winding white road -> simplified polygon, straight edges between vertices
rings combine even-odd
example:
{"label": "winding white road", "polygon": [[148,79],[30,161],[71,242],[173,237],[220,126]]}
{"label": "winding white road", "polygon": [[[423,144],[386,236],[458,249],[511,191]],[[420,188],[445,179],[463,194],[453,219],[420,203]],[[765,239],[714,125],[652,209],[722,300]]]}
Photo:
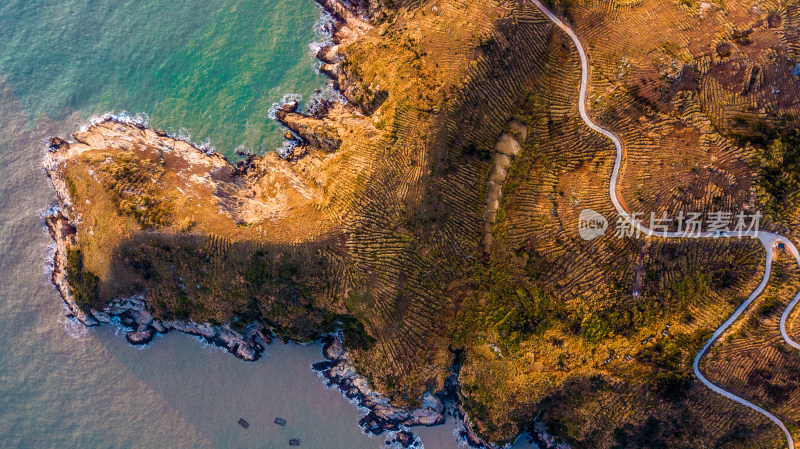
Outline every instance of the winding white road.
{"label": "winding white road", "polygon": [[[589,60],[585,48],[574,31],[538,0],[531,0],[551,21],[569,35],[576,47],[580,56],[581,66],[581,76],[578,107],[581,118],[589,128],[607,137],[613,142],[616,149],[616,157],[609,185],[610,197],[619,215],[623,217],[636,229],[643,234],[660,236],[666,238],[730,238],[746,236],[759,239],[767,251],[763,278],[759,285],[735,311],[710,337],[694,359],[693,367],[696,377],[711,390],[725,397],[760,413],[778,425],[785,435],[789,449],[795,449],[792,436],[781,420],[771,413],[756,405],[719,387],[706,378],[699,368],[699,362],[713,344],[739,317],[750,304],[762,293],[770,278],[774,247],[781,243],[790,251],[800,266],[800,254],[792,242],[777,234],[761,231],[750,231],[739,233],[721,233],[705,232],[689,234],[682,232],[654,232],[643,226],[628,213],[620,202],[617,187],[619,173],[624,153],[621,140],[611,131],[595,124],[586,112],[587,93],[589,82]],[[785,330],[785,323],[792,310],[800,301],[800,292],[783,312],[780,322],[780,332],[786,343],[800,350],[800,344],[791,339]]]}

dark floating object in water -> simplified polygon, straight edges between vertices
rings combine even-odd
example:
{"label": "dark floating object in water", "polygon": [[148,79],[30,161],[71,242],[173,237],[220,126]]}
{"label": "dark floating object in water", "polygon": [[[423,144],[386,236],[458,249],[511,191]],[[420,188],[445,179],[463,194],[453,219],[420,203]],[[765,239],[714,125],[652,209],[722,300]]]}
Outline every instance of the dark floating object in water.
{"label": "dark floating object in water", "polygon": [[287,422],[286,421],[285,419],[279,417],[274,420],[274,423],[281,426],[285,426]]}
{"label": "dark floating object in water", "polygon": [[301,440],[299,439],[292,439],[289,441],[289,445],[292,446],[300,446],[301,442]]}
{"label": "dark floating object in water", "polygon": [[246,429],[249,427],[249,423],[245,420],[242,417],[238,422],[239,425],[245,429]]}

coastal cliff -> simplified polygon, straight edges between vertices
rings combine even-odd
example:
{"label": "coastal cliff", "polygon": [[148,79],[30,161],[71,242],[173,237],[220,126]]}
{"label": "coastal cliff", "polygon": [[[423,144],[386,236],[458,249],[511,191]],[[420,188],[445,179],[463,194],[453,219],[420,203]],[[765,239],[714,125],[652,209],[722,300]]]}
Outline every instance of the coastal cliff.
{"label": "coastal cliff", "polygon": [[[130,343],[147,344],[155,334],[173,330],[198,335],[248,361],[259,358],[262,340],[310,341],[325,338],[325,361],[314,366],[328,381],[371,411],[360,424],[375,434],[443,422],[444,403],[452,401],[466,423],[463,437],[474,446],[503,445],[527,429],[545,447],[642,447],[663,442],[711,447],[736,440],[737,447],[757,447],[775,439],[758,417],[720,403],[692,380],[687,363],[707,332],[721,322],[732,305],[723,298],[746,296],[758,267],[758,245],[751,242],[640,242],[606,235],[588,243],[578,236],[577,211],[589,206],[613,222],[616,215],[607,196],[613,147],[580,122],[575,101],[580,71],[574,47],[530,1],[318,1],[331,17],[331,41],[316,52],[323,72],[344,101],[316,99],[304,110],[294,101],[274,113],[292,142],[285,153],[250,154],[233,164],[223,156],[137,122],[111,117],[99,118],[69,139],[51,138],[43,165],[60,202],[44,220],[56,244],[53,281],[74,316],[87,325],[116,322],[127,328]],[[669,88],[681,93],[660,102],[641,100],[642,91],[627,85],[607,92],[627,108],[623,114],[599,100],[592,111],[626,131],[635,127],[628,121],[658,120],[665,134],[696,125],[705,142],[723,142],[725,151],[704,153],[674,169],[693,174],[689,185],[664,194],[660,182],[643,188],[625,176],[620,187],[667,209],[715,203],[697,166],[714,167],[721,200],[753,199],[754,168],[745,163],[753,148],[738,147],[709,125],[698,85],[673,78]],[[560,4],[593,39],[597,5]],[[694,431],[678,433],[686,415],[696,416]],[[666,25],[682,24],[684,11],[677,6]],[[644,48],[642,68],[663,54]],[[631,155],[656,151],[636,140]],[[612,56],[602,55],[597,64],[611,64]]]}

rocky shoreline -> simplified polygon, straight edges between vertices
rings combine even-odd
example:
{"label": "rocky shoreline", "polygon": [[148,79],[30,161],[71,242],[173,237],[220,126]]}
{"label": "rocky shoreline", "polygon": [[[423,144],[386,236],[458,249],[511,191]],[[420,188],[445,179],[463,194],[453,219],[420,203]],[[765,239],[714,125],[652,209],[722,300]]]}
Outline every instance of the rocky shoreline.
{"label": "rocky shoreline", "polygon": [[[462,425],[459,435],[471,448],[494,449],[499,447],[485,442],[472,431],[460,395],[460,387],[458,379],[459,367],[455,361],[443,389],[433,394],[427,393],[423,396],[421,407],[411,410],[391,405],[389,399],[369,386],[368,380],[357,372],[349,354],[345,349],[341,337],[337,335],[327,335],[322,338],[322,354],[325,360],[313,364],[312,368],[326,380],[327,386],[339,389],[343,395],[369,411],[359,422],[364,431],[375,435],[392,434],[386,443],[406,448],[419,446],[419,440],[408,429],[417,426],[436,426],[445,423],[446,401],[452,402]],[[127,341],[134,345],[148,344],[157,334],[164,334],[172,330],[200,337],[210,344],[223,348],[243,361],[257,361],[265,349],[256,338],[270,344],[275,336],[270,330],[258,324],[251,324],[242,332],[235,331],[228,325],[215,326],[208,323],[197,323],[189,321],[157,320],[151,314],[143,297],[137,296],[115,300],[101,311],[92,309],[88,314],[80,309],[70,292],[66,278],[66,242],[75,236],[75,229],[66,215],[59,207],[44,217],[44,223],[56,244],[52,267],[52,281],[68,307],[70,315],[88,327],[115,322],[129,330],[125,335]],[[547,448],[556,446],[541,446]]]}
{"label": "rocky shoreline", "polygon": [[[259,358],[264,349],[256,340],[257,336],[269,343],[274,335],[269,330],[258,324],[251,324],[241,332],[235,331],[228,325],[214,325],[189,321],[161,321],[153,318],[143,297],[139,296],[117,299],[102,310],[91,310],[87,313],[79,307],[69,289],[66,273],[67,259],[67,243],[75,243],[76,224],[81,222],[81,216],[68,216],[72,203],[67,184],[57,175],[59,166],[69,157],[74,156],[69,143],[59,137],[51,137],[47,143],[48,154],[44,162],[45,172],[54,187],[61,207],[52,208],[42,220],[56,246],[52,262],[51,279],[68,307],[70,315],[88,327],[118,320],[123,327],[131,329],[126,334],[126,338],[130,343],[139,345],[149,343],[155,335],[174,330],[201,337],[210,343],[222,347],[243,360],[253,361]],[[309,114],[298,112],[298,102],[292,102],[279,108],[276,120],[292,133],[290,140],[300,139],[305,142],[314,142],[319,147],[334,151],[340,142],[322,132],[317,122],[336,115],[356,113],[356,105],[336,80],[345,78],[338,67],[331,66],[321,71],[333,79],[333,87],[351,102],[346,106],[336,102],[319,100],[310,106]],[[339,44],[353,40],[371,27],[368,17],[377,13],[335,0],[316,0],[331,19],[328,31],[334,46],[324,45],[318,52],[321,61],[326,64],[339,60],[335,50]],[[225,157],[216,153],[205,151],[190,142],[184,142],[197,149],[198,153],[213,159],[215,165],[231,165]],[[107,116],[100,120],[135,126],[143,131],[146,127],[137,120]],[[247,159],[234,169],[245,172],[255,156],[249,154]],[[168,137],[164,131],[152,130],[157,136]],[[289,158],[298,156],[289,154]]]}
{"label": "rocky shoreline", "polygon": [[[189,321],[160,321],[152,316],[143,297],[137,296],[115,300],[101,311],[92,309],[89,313],[82,311],[75,301],[69,290],[66,278],[66,242],[75,235],[75,228],[61,209],[53,209],[50,214],[44,217],[44,223],[56,244],[52,267],[52,280],[69,309],[70,318],[75,318],[88,327],[115,322],[129,330],[125,335],[126,340],[133,345],[149,344],[157,334],[164,334],[172,330],[200,337],[210,344],[223,348],[243,361],[257,361],[265,349],[256,339],[260,338],[270,345],[275,334],[258,324],[250,324],[242,333],[231,329],[229,325],[215,326],[208,323],[197,323]],[[421,408],[409,410],[391,405],[389,399],[371,388],[367,379],[357,372],[349,354],[345,349],[341,337],[337,335],[327,335],[322,338],[322,354],[325,359],[312,365],[312,369],[325,379],[328,387],[337,387],[345,397],[370,411],[358,422],[364,431],[376,435],[391,434],[386,444],[394,444],[404,448],[416,447],[420,444],[417,437],[406,429],[417,426],[435,426],[445,423],[445,401],[452,401],[463,424],[460,436],[472,448],[493,449],[498,447],[486,443],[474,434],[468,424],[466,412],[461,404],[458,380],[458,367],[455,363],[444,389],[434,394],[427,393],[423,396]]]}
{"label": "rocky shoreline", "polygon": [[[158,334],[164,334],[172,330],[200,337],[210,344],[223,348],[240,359],[247,361],[258,361],[265,348],[255,339],[260,338],[269,345],[275,335],[271,331],[258,324],[251,324],[242,332],[234,331],[229,325],[215,326],[208,323],[197,323],[189,321],[165,321],[154,319],[143,297],[137,296],[115,300],[101,311],[92,309],[88,314],[80,309],[69,290],[66,278],[66,242],[75,236],[75,229],[67,216],[59,207],[44,217],[44,223],[56,244],[52,267],[52,281],[68,307],[70,315],[88,327],[115,322],[129,330],[125,335],[126,340],[133,345],[148,344]],[[405,448],[416,447],[419,443],[418,439],[406,429],[417,426],[435,426],[445,423],[445,401],[452,401],[464,427],[459,434],[472,448],[491,449],[498,447],[486,443],[471,431],[460,397],[460,389],[458,381],[458,366],[456,362],[443,390],[433,394],[427,393],[423,396],[421,408],[409,410],[391,405],[389,399],[371,388],[367,379],[357,372],[349,354],[345,349],[341,337],[337,335],[327,335],[322,338],[322,354],[325,360],[313,364],[312,368],[326,380],[327,386],[339,388],[343,395],[369,411],[358,423],[367,432],[378,436],[388,432],[392,434],[386,444],[395,444]]]}
{"label": "rocky shoreline", "polygon": [[[88,313],[79,307],[69,289],[66,270],[67,262],[67,242],[75,244],[76,224],[81,222],[81,216],[68,216],[72,203],[67,184],[57,175],[59,166],[69,157],[74,156],[67,141],[54,136],[47,141],[48,154],[44,162],[45,172],[54,187],[61,206],[50,209],[43,219],[44,225],[55,242],[51,273],[51,279],[69,309],[69,318],[74,318],[87,326],[94,326],[106,323],[117,322],[127,329],[126,338],[132,345],[148,344],[155,336],[173,330],[200,337],[210,343],[223,348],[245,361],[256,361],[265,348],[255,340],[258,337],[269,343],[274,335],[270,330],[258,324],[250,324],[241,332],[233,330],[229,325],[214,325],[189,321],[162,321],[153,318],[142,296],[116,299],[101,310],[92,309]],[[334,151],[340,142],[325,135],[315,123],[338,114],[349,114],[354,112],[354,102],[346,106],[337,102],[319,100],[310,106],[310,114],[300,113],[296,101],[279,108],[276,120],[289,130],[290,139],[317,143],[318,147]],[[370,27],[366,18],[369,13],[345,5],[337,0],[317,0],[331,19],[329,32],[334,46],[324,45],[318,54],[335,55],[336,45],[354,39]],[[213,159],[215,165],[231,165],[225,157],[217,153],[206,151],[189,142],[185,142],[190,147],[197,148],[198,153]],[[99,121],[111,121],[145,130],[145,126],[137,120],[110,116],[105,116]],[[233,169],[246,172],[255,157],[249,154],[247,159]],[[347,96],[346,92],[334,81],[334,89]],[[153,130],[156,135],[163,137],[169,136],[163,131]],[[339,76],[329,71],[322,71],[332,77]],[[286,154],[290,159],[298,155]]]}
{"label": "rocky shoreline", "polygon": [[[391,405],[388,399],[378,392],[370,388],[367,379],[359,374],[343,346],[341,338],[335,335],[329,335],[322,339],[324,360],[315,364],[311,367],[326,380],[327,386],[339,389],[343,395],[369,411],[359,422],[364,431],[378,436],[388,432],[392,433],[386,444],[397,444],[404,448],[416,447],[417,439],[408,429],[418,426],[435,426],[445,423],[447,409],[446,404],[450,403],[461,426],[458,436],[469,448],[484,449],[499,449],[499,446],[486,442],[476,435],[469,424],[469,420],[460,393],[458,353],[456,352],[450,374],[441,391],[424,394],[419,408],[409,410]],[[541,446],[548,449],[552,446]]]}
{"label": "rocky shoreline", "polygon": [[[88,327],[115,322],[129,330],[125,335],[126,340],[133,345],[149,344],[157,334],[164,334],[173,330],[202,338],[207,342],[222,348],[244,361],[257,361],[265,349],[256,339],[260,338],[269,345],[275,336],[271,331],[258,324],[250,324],[242,333],[231,329],[229,325],[215,326],[208,323],[197,323],[189,321],[163,321],[155,319],[149,311],[145,299],[140,296],[119,299],[111,303],[101,311],[92,309],[89,313],[82,311],[69,291],[66,279],[66,242],[75,232],[75,228],[61,209],[53,209],[51,214],[44,217],[44,222],[56,244],[53,262],[52,280],[68,307],[70,318],[75,318]],[[370,411],[358,421],[364,431],[376,435],[391,434],[386,444],[394,444],[404,448],[419,447],[419,439],[406,429],[417,426],[436,426],[445,423],[445,401],[453,401],[459,418],[463,425],[460,435],[470,447],[484,449],[496,449],[495,445],[487,444],[472,432],[460,399],[457,363],[445,384],[445,388],[435,394],[427,393],[423,396],[421,408],[411,410],[391,405],[389,399],[371,388],[367,379],[358,373],[339,335],[326,335],[321,340],[323,345],[322,354],[325,359],[312,365],[312,369],[325,379],[328,387],[337,387],[345,397]]]}
{"label": "rocky shoreline", "polygon": [[143,297],[139,296],[118,299],[110,303],[102,310],[91,309],[88,314],[78,306],[68,287],[66,276],[66,242],[75,235],[75,228],[62,209],[54,209],[51,214],[44,217],[44,223],[56,244],[56,249],[53,257],[51,279],[69,309],[70,318],[74,317],[86,326],[94,326],[117,322],[127,329],[126,338],[131,344],[138,345],[147,344],[158,334],[163,334],[173,330],[201,337],[209,343],[223,348],[244,361],[255,361],[260,357],[264,347],[256,341],[257,336],[267,342],[271,341],[272,333],[260,325],[251,325],[245,328],[244,332],[237,332],[228,325],[214,326],[207,323],[202,324],[189,321],[162,321],[153,318]]}
{"label": "rocky shoreline", "polygon": [[[323,360],[312,365],[312,369],[324,378],[328,387],[337,387],[345,397],[370,411],[358,421],[364,431],[376,435],[392,433],[387,442],[404,448],[419,447],[419,439],[407,429],[417,426],[436,426],[445,423],[446,402],[452,403],[462,427],[458,434],[470,448],[497,449],[496,445],[484,441],[473,432],[460,395],[459,366],[456,360],[443,389],[433,394],[427,393],[423,396],[421,407],[411,410],[391,405],[389,399],[371,388],[367,379],[358,373],[339,335],[326,335],[321,339]],[[56,244],[53,262],[52,280],[68,307],[70,315],[88,327],[115,322],[129,330],[125,335],[126,340],[133,345],[149,344],[157,334],[165,334],[172,330],[203,338],[207,343],[223,348],[243,361],[257,361],[265,349],[258,341],[258,337],[269,345],[275,336],[270,330],[258,324],[251,324],[242,332],[235,331],[228,325],[214,326],[208,323],[196,323],[191,321],[155,320],[142,296],[118,299],[100,311],[92,310],[88,314],[79,308],[69,290],[66,279],[66,241],[75,234],[75,228],[61,209],[53,209],[51,214],[44,217],[44,222]],[[532,434],[535,443],[544,449],[563,449],[568,446],[557,444],[542,425],[536,425]]]}
{"label": "rocky shoreline", "polygon": [[386,397],[371,388],[366,378],[357,373],[355,366],[344,347],[341,339],[336,336],[327,336],[322,339],[323,347],[323,355],[326,360],[314,364],[312,368],[323,376],[327,381],[328,386],[336,386],[349,399],[354,400],[361,406],[371,411],[358,422],[366,431],[375,435],[380,435],[386,432],[400,431],[403,427],[424,426],[432,426],[444,423],[444,405],[441,399],[435,395],[426,392],[422,399],[422,404],[420,408],[409,410],[391,405]]}
{"label": "rocky shoreline", "polygon": [[[257,361],[265,350],[258,338],[269,344],[275,335],[261,324],[250,324],[240,331],[230,326],[172,320],[159,320],[154,318],[144,297],[140,295],[114,300],[101,310],[82,311],[71,293],[67,281],[67,243],[75,244],[76,224],[82,220],[80,216],[69,216],[71,200],[66,184],[54,174],[61,161],[56,153],[69,154],[69,143],[59,138],[51,138],[47,145],[51,155],[46,159],[45,170],[55,189],[62,207],[53,208],[42,220],[56,244],[52,266],[52,281],[68,307],[70,316],[87,326],[115,323],[127,330],[125,337],[132,345],[148,344],[157,335],[173,330],[200,337],[209,343],[221,347],[244,361]],[[313,364],[313,369],[326,379],[327,386],[338,388],[344,395],[369,411],[358,423],[367,432],[375,435],[390,434],[387,445],[416,448],[421,443],[408,429],[417,426],[435,426],[445,423],[446,403],[453,404],[456,416],[461,422],[460,438],[472,448],[497,449],[496,445],[484,441],[473,432],[461,397],[458,362],[454,362],[451,373],[442,390],[423,395],[420,408],[409,409],[393,406],[387,397],[371,388],[367,379],[358,373],[339,335],[329,335],[322,338],[324,361]],[[369,11],[335,0],[316,0],[332,18],[330,28],[332,45],[323,45],[316,54],[321,63],[320,72],[331,78],[333,89],[347,99],[347,104],[317,99],[305,113],[298,111],[298,102],[291,102],[277,109],[276,120],[288,129],[286,139],[334,153],[341,142],[329,129],[337,116],[351,116],[358,120],[376,110],[386,98],[383,91],[357,102],[342,68],[342,58],[337,51],[340,44],[351,41],[371,28],[369,17],[374,17],[377,11]],[[542,428],[535,438],[543,448],[558,448]],[[223,156],[198,150],[219,165],[231,165]],[[255,156],[251,154],[234,169],[246,174]],[[299,151],[283,155],[288,159],[301,158],[304,146],[298,145]],[[143,124],[124,122],[143,128]],[[154,131],[159,137],[166,133]]]}

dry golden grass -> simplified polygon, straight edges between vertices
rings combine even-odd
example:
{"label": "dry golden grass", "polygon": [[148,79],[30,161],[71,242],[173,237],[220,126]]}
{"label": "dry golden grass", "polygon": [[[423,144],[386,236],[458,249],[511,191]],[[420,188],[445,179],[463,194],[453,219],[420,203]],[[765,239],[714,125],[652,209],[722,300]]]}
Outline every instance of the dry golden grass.
{"label": "dry golden grass", "polygon": [[[690,362],[704,340],[758,284],[763,253],[756,241],[673,241],[600,238],[587,243],[578,236],[577,214],[591,207],[614,224],[617,217],[607,193],[615,150],[609,141],[586,127],[577,114],[578,58],[570,40],[528,2],[405,1],[376,13],[369,23],[354,19],[340,29],[327,68],[353,103],[346,107],[332,106],[323,117],[287,112],[284,121],[306,140],[287,160],[272,154],[257,158],[246,172],[148,129],[106,121],[77,136],[85,151],[62,168],[72,199],[84,269],[99,276],[98,306],[118,295],[143,292],[156,317],[245,324],[256,320],[287,336],[307,340],[344,320],[364,338],[351,348],[359,370],[397,404],[415,404],[425,390],[441,389],[457,347],[465,350],[461,380],[471,423],[480,435],[496,442],[511,439],[538,415],[559,438],[577,447],[770,447],[780,445],[781,433],[760,415],[714,395],[692,378]],[[701,9],[698,2],[635,1],[558,3],[587,45],[592,59],[591,112],[623,138],[626,152],[619,193],[632,211],[749,210],[756,206],[754,148],[740,146],[734,135],[743,120],[773,122],[794,112],[798,80],[782,73],[787,57],[797,55],[797,7],[764,3],[759,14],[739,0]],[[523,150],[510,161],[495,217],[487,221],[484,213],[497,144],[503,133],[516,137]],[[741,354],[751,364],[768,345]],[[488,221],[492,245],[484,246]]]}

